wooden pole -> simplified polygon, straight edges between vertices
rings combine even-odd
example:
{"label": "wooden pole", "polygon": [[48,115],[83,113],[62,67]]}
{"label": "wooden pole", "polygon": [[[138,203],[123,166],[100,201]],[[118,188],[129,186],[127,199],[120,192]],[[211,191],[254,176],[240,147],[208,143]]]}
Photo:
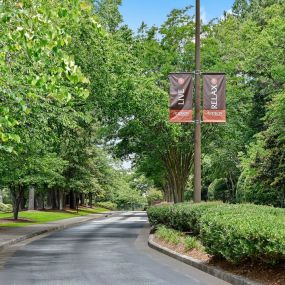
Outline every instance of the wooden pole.
{"label": "wooden pole", "polygon": [[201,29],[200,8],[200,0],[196,0],[196,24],[195,47],[195,95],[196,93],[195,102],[195,143],[194,166],[194,202],[197,203],[201,202],[201,87],[200,82],[201,78],[201,73],[200,50],[200,33]]}

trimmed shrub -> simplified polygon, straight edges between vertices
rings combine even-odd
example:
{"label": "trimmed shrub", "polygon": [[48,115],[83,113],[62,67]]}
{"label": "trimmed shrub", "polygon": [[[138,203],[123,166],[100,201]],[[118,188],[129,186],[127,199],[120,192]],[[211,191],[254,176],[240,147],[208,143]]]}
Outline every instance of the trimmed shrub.
{"label": "trimmed shrub", "polygon": [[274,263],[285,261],[285,209],[281,209],[265,206],[246,204],[233,205],[216,202],[217,203],[207,203],[195,204],[185,203],[173,205],[154,207],[148,209],[149,220],[152,226],[164,225],[180,231],[191,232],[200,238],[208,253],[213,255],[220,256],[233,263],[239,263],[249,259],[255,261]]}
{"label": "trimmed shrub", "polygon": [[242,206],[239,210],[237,206],[230,212],[228,208],[224,213],[214,212],[205,213],[201,219],[201,225],[200,238],[208,253],[218,256],[222,256],[227,260],[233,263],[239,263],[249,259],[253,261],[260,261],[273,264],[285,260],[285,211],[282,215],[269,209],[264,209],[264,212],[260,209]]}
{"label": "trimmed shrub", "polygon": [[168,205],[159,205],[157,206],[156,206],[148,208],[147,212],[150,224],[155,227],[159,225],[171,226],[170,225],[170,220],[172,209],[172,207]]}
{"label": "trimmed shrub", "polygon": [[184,203],[172,205],[165,205],[154,207],[150,207],[147,212],[148,214],[150,224],[155,227],[160,224],[165,225],[174,229],[186,232],[193,232],[197,235],[200,231],[200,227],[199,222],[202,214],[210,208],[215,207],[222,204],[219,202],[213,202],[209,203],[193,204],[188,203]]}

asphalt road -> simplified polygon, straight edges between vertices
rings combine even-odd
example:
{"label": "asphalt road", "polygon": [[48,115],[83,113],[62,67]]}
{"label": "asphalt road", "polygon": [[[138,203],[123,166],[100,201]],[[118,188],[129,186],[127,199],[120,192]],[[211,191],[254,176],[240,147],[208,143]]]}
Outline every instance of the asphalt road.
{"label": "asphalt road", "polygon": [[147,237],[148,231],[146,227],[147,220],[145,212],[126,212],[105,219],[95,220],[79,226],[59,231],[24,245],[7,258],[3,267],[0,271],[0,285],[24,285],[28,284],[45,285],[140,285],[187,285],[227,285],[229,284],[151,249],[147,245]]}

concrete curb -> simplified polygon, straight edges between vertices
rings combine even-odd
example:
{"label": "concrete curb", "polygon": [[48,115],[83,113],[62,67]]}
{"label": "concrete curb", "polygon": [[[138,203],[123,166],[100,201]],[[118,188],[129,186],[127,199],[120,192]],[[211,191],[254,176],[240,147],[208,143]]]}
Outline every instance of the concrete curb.
{"label": "concrete curb", "polygon": [[105,213],[107,214],[101,213],[103,214],[95,214],[98,216],[93,216],[80,221],[76,221],[73,223],[57,225],[44,229],[20,236],[0,245],[0,252],[11,246],[15,244],[34,237],[37,236],[44,234],[53,232],[80,225],[81,224],[85,223],[98,218],[104,217],[108,217],[116,213]]}
{"label": "concrete curb", "polygon": [[156,250],[184,263],[192,266],[200,270],[216,277],[230,283],[234,285],[262,285],[262,284],[251,280],[241,276],[233,274],[213,266],[208,265],[204,263],[204,262],[176,252],[160,245],[154,241],[154,236],[150,235],[148,240],[148,244],[151,248]]}

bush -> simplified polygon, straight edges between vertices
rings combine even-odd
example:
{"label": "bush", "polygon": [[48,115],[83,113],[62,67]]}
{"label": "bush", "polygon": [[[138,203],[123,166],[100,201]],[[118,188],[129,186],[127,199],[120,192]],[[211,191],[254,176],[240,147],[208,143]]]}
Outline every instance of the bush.
{"label": "bush", "polygon": [[170,225],[170,218],[172,210],[172,207],[168,205],[159,205],[157,206],[148,208],[147,212],[150,224],[155,227],[159,225],[171,226]]}
{"label": "bush", "polygon": [[208,196],[209,200],[220,200],[225,202],[230,200],[230,194],[226,184],[227,180],[224,178],[220,178],[222,179],[216,179],[209,185],[208,190]]}
{"label": "bush", "polygon": [[140,192],[134,189],[129,189],[125,188],[127,189],[122,189],[119,191],[118,191],[116,196],[114,199],[114,200],[118,207],[118,209],[129,210],[134,210],[144,208],[146,205],[146,198],[142,196]]}
{"label": "bush", "polygon": [[[260,261],[274,263],[285,261],[285,210],[271,207],[247,204],[235,205],[216,203],[207,203],[195,204],[185,203],[167,206],[152,207],[148,209],[148,214],[151,225],[156,227],[160,224],[181,231],[191,232],[200,238],[208,253],[218,256],[222,256],[227,260],[234,263],[238,263],[248,259],[255,261]],[[189,240],[189,246],[191,246],[191,240]]]}
{"label": "bush", "polygon": [[249,259],[253,261],[260,261],[274,264],[285,260],[285,212],[283,211],[282,215],[276,211],[260,206],[244,205],[240,208],[234,207],[231,212],[227,209],[224,213],[214,212],[206,213],[201,219],[201,239],[208,253],[218,256],[222,256],[229,261],[235,263],[239,263]]}
{"label": "bush", "polygon": [[12,212],[12,205],[8,204],[0,203],[0,212]]}
{"label": "bush", "polygon": [[197,235],[200,231],[199,221],[203,212],[212,207],[215,207],[222,204],[219,202],[212,202],[210,203],[192,204],[188,203],[184,203],[172,205],[166,205],[154,207],[150,207],[147,212],[148,214],[150,224],[155,227],[160,224],[162,224],[177,230],[188,232],[193,232]]}
{"label": "bush", "polygon": [[148,192],[146,197],[147,199],[148,205],[154,205],[154,204],[159,202],[163,200],[163,193],[159,190],[155,188],[150,188]]}
{"label": "bush", "polygon": [[109,201],[105,202],[98,202],[97,201],[96,206],[104,208],[110,210],[116,210],[117,208],[117,204]]}

